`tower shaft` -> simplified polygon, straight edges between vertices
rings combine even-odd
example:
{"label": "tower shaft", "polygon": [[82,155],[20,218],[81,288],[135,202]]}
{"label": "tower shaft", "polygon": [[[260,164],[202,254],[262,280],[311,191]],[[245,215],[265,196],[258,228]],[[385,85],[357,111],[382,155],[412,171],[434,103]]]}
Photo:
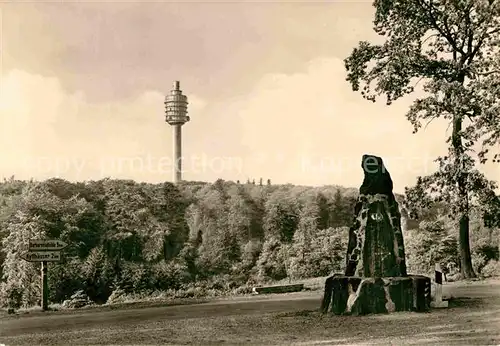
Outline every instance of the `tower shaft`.
{"label": "tower shaft", "polygon": [[172,125],[173,135],[173,156],[174,160],[173,171],[173,182],[176,183],[180,182],[182,179],[182,124],[176,124]]}

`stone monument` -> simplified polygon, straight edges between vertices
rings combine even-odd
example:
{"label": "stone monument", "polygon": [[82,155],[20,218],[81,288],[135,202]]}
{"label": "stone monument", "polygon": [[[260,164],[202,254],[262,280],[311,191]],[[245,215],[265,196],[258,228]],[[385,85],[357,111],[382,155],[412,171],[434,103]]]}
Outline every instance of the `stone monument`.
{"label": "stone monument", "polygon": [[363,155],[361,165],[364,172],[364,180],[359,190],[359,196],[354,209],[354,220],[349,232],[349,238],[346,259],[346,269],[344,275],[336,274],[326,280],[325,289],[321,310],[326,313],[331,305],[331,311],[336,314],[352,314],[385,313],[395,311],[427,311],[430,307],[430,278],[424,276],[408,275],[406,270],[405,253],[399,208],[393,193],[393,183],[389,173],[384,165],[382,158],[372,155]]}

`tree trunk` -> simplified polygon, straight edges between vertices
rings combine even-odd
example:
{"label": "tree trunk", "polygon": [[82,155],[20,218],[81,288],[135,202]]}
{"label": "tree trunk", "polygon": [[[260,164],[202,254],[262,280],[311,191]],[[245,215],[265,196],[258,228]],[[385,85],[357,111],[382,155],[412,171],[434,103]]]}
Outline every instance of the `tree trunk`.
{"label": "tree trunk", "polygon": [[471,253],[469,239],[469,219],[468,215],[464,214],[461,218],[459,224],[459,242],[461,262],[461,273],[464,278],[475,278],[476,276],[473,269],[471,257]]}
{"label": "tree trunk", "polygon": [[462,117],[456,116],[453,121],[452,143],[455,154],[455,165],[458,165],[460,172],[457,180],[459,193],[459,198],[462,209],[459,222],[459,244],[461,263],[461,273],[464,278],[476,278],[472,265],[469,237],[469,205],[468,200],[469,198],[467,185],[468,175],[461,163],[461,157],[464,153],[464,150],[460,135],[462,128]]}

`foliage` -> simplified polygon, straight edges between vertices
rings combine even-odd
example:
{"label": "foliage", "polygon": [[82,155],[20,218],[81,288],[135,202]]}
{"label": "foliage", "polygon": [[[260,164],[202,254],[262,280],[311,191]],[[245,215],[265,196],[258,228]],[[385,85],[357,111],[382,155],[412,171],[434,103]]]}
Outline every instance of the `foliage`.
{"label": "foliage", "polygon": [[[213,183],[149,184],[107,179],[92,182],[72,183],[57,178],[42,182],[26,182],[11,180],[0,183],[0,191],[6,191],[2,198],[10,202],[0,205],[2,237],[2,279],[0,283],[1,304],[16,307],[40,304],[40,264],[23,261],[18,256],[27,250],[28,239],[45,237],[60,239],[70,244],[63,252],[63,261],[49,264],[49,300],[55,303],[67,302],[77,291],[87,295],[92,302],[120,301],[159,293],[174,297],[196,297],[236,292],[245,293],[255,284],[289,278],[295,279],[327,275],[344,270],[348,228],[351,222],[356,190],[330,186],[311,188],[288,185],[242,184],[220,181]],[[431,265],[432,259],[441,258],[445,262],[453,242],[446,243],[447,232],[439,231],[434,237],[407,238],[410,245],[408,256],[415,258],[421,268]],[[474,253],[489,254],[487,245],[498,239],[498,229],[486,228],[474,215],[473,230]],[[430,223],[437,214],[424,214]],[[432,233],[431,226],[423,226],[422,232]],[[445,251],[435,244],[444,243]],[[432,258],[424,257],[433,252]]]}
{"label": "foliage", "polygon": [[491,260],[483,267],[482,272],[483,276],[488,277],[500,277],[500,261],[495,260]]}
{"label": "foliage", "polygon": [[[388,104],[418,89],[423,96],[415,99],[406,116],[416,132],[421,128],[423,122],[430,123],[433,119],[442,118],[449,122],[452,130],[446,141],[449,145],[448,155],[436,159],[439,166],[436,173],[420,178],[414,188],[406,190],[410,200],[416,203],[415,208],[431,208],[431,202],[444,201],[450,206],[449,213],[459,218],[459,234],[462,274],[468,278],[475,275],[472,269],[469,242],[469,214],[474,207],[483,208],[483,217],[490,225],[498,219],[498,199],[493,192],[497,186],[494,182],[488,181],[476,167],[477,162],[486,163],[490,149],[495,147],[500,141],[500,3],[494,0],[453,0],[449,1],[421,0],[398,1],[390,0],[375,0],[374,31],[385,39],[383,44],[373,44],[363,41],[345,61],[349,81],[354,91],[360,90],[363,97],[374,102],[379,96],[384,95]],[[474,148],[481,143],[482,149],[476,154]],[[500,153],[494,153],[493,162],[497,160]]]}
{"label": "foliage", "polygon": [[454,268],[459,266],[459,260],[458,247],[456,235],[452,234],[453,225],[447,224],[447,219],[444,217],[439,218],[441,219],[421,222],[419,228],[408,233],[405,239],[405,244],[407,256],[407,264],[409,272],[418,273],[432,273],[434,269],[435,264],[439,263],[444,270],[451,264]]}

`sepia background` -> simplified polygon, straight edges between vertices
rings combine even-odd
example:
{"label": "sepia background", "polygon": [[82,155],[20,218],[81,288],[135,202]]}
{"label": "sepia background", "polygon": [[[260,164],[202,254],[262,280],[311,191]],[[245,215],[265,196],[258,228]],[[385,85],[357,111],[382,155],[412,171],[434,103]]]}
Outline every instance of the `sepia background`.
{"label": "sepia background", "polygon": [[[445,141],[447,123],[436,121],[415,136],[404,115],[416,94],[386,107],[384,100],[373,104],[353,92],[346,81],[343,61],[360,40],[378,40],[370,25],[374,11],[369,1],[298,4],[293,2],[186,2],[182,3],[80,2],[1,3],[0,177],[43,179],[56,176],[70,180],[100,179],[106,176],[152,182],[171,181],[172,129],[165,123],[163,101],[174,80],[179,80],[183,92],[188,96],[190,121],[183,128],[184,179],[204,181],[224,180],[270,179],[275,183],[358,186],[362,181],[361,157],[365,152],[383,156],[393,179],[396,193],[414,183],[417,176],[434,171],[433,159],[447,152]],[[489,178],[499,179],[500,165],[490,164],[483,167]]]}

